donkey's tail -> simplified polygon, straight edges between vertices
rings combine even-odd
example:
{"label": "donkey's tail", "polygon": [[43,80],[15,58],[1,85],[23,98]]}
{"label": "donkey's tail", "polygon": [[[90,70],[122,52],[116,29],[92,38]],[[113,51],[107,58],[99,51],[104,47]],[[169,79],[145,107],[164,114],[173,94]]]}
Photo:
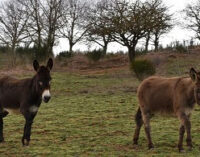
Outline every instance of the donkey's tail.
{"label": "donkey's tail", "polygon": [[141,112],[140,107],[139,107],[135,116],[135,120],[136,124],[135,132],[133,138],[133,144],[136,145],[138,144],[139,135],[140,133],[140,129],[143,123],[142,116]]}
{"label": "donkey's tail", "polygon": [[141,112],[140,107],[139,107],[135,116],[135,121],[137,125],[137,126],[141,126],[143,123],[142,116]]}

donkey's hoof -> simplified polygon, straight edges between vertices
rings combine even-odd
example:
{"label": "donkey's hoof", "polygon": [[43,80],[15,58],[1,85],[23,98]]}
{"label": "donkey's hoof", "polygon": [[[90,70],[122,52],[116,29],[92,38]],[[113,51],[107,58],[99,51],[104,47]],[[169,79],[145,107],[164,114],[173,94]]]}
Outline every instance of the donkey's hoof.
{"label": "donkey's hoof", "polygon": [[154,148],[154,146],[155,145],[152,144],[148,145],[148,149],[151,150],[155,149]]}
{"label": "donkey's hoof", "polygon": [[3,143],[4,142],[4,138],[0,138],[0,143]]}
{"label": "donkey's hoof", "polygon": [[138,145],[138,141],[137,140],[133,140],[133,145]]}
{"label": "donkey's hoof", "polygon": [[183,148],[179,148],[179,152],[181,153],[185,153],[185,150]]}
{"label": "donkey's hoof", "polygon": [[23,139],[22,140],[22,145],[24,146],[28,146],[29,145],[29,141],[31,140]]}
{"label": "donkey's hoof", "polygon": [[188,146],[188,150],[191,151],[192,151],[193,146],[192,148],[192,146]]}

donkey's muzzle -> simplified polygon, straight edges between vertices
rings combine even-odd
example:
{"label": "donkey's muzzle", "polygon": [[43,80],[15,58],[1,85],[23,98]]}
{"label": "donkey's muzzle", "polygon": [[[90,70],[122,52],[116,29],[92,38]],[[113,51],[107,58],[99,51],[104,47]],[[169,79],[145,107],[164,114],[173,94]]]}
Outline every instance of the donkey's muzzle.
{"label": "donkey's muzzle", "polygon": [[46,104],[50,99],[52,97],[48,96],[44,96],[43,100]]}
{"label": "donkey's muzzle", "polygon": [[50,91],[47,89],[46,91],[45,89],[42,95],[42,98],[45,103],[46,103],[50,100],[51,96]]}

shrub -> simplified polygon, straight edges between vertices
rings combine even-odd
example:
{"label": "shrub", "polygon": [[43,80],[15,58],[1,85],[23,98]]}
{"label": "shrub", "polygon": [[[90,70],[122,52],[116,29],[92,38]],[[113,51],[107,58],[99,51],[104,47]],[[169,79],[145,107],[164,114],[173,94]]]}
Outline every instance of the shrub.
{"label": "shrub", "polygon": [[103,57],[107,58],[111,58],[117,55],[119,53],[110,52],[112,53],[108,53]]}
{"label": "shrub", "polygon": [[73,53],[71,53],[68,51],[63,51],[59,53],[56,57],[58,60],[62,60],[67,58],[71,58],[73,55]]}
{"label": "shrub", "polygon": [[5,46],[0,46],[0,51],[1,53],[5,53],[9,51],[9,47]]}
{"label": "shrub", "polygon": [[47,49],[48,49],[46,45],[44,45],[40,48],[34,46],[33,48],[35,60],[36,59],[40,61],[44,61],[51,56],[52,58],[53,54],[52,52],[48,52]]}
{"label": "shrub", "polygon": [[[34,59],[35,59],[34,51],[33,48],[25,47],[17,47],[16,50],[16,56],[19,63],[22,64],[29,62],[29,63]],[[12,53],[11,55],[13,55]]]}
{"label": "shrub", "polygon": [[186,53],[187,51],[187,49],[182,45],[177,45],[175,48],[176,51],[180,53]]}
{"label": "shrub", "polygon": [[17,47],[16,50],[16,54],[20,57],[25,57],[25,56],[32,60],[35,59],[40,60],[38,61],[43,61],[45,60],[53,54],[51,54],[47,52],[47,48],[44,44],[44,46],[40,48],[35,47],[37,46],[29,47]]}
{"label": "shrub", "polygon": [[134,72],[135,73],[137,78],[140,80],[142,80],[147,77],[151,75],[155,74],[156,70],[155,67],[152,62],[148,60],[140,59],[141,60],[136,60],[132,62],[131,67],[131,68]]}
{"label": "shrub", "polygon": [[95,62],[101,59],[104,55],[104,54],[103,50],[99,49],[100,50],[95,50],[87,52],[86,55],[88,58],[90,60]]}
{"label": "shrub", "polygon": [[137,56],[144,55],[148,53],[149,52],[147,52],[142,48],[138,49],[136,49],[135,54]]}

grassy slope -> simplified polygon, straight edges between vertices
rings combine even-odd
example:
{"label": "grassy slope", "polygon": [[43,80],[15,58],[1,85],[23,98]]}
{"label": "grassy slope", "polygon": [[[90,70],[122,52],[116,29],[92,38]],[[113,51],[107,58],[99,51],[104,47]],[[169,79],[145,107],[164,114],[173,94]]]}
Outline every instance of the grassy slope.
{"label": "grassy slope", "polygon": [[[141,134],[138,147],[133,147],[132,142],[132,138],[135,125],[133,120],[137,107],[137,100],[135,90],[139,83],[135,78],[122,72],[117,72],[113,75],[109,74],[90,76],[76,75],[63,72],[54,72],[52,84],[52,100],[47,104],[42,104],[38,114],[33,125],[32,134],[32,139],[29,147],[21,147],[21,139],[23,131],[24,121],[23,117],[18,115],[10,115],[4,119],[4,132],[5,142],[0,145],[0,156],[27,156],[91,156],[120,156],[141,157],[145,156],[149,157],[154,156],[198,156],[200,152],[200,129],[199,122],[200,110],[197,105],[191,119],[192,123],[192,135],[194,144],[194,148],[191,152],[187,150],[184,140],[184,145],[186,149],[186,153],[179,154],[176,147],[177,144],[179,123],[177,118],[156,116],[151,121],[153,141],[156,149],[149,151],[147,149],[147,143],[143,127],[141,130]],[[180,67],[184,66],[185,62],[181,60],[178,64],[176,60],[170,62],[166,66],[169,75],[177,75],[177,71],[184,75],[186,70],[180,70]],[[26,77],[28,74],[22,76],[19,74],[20,77]],[[177,64],[182,65],[177,68]]]}
{"label": "grassy slope", "polygon": [[[0,144],[0,152],[1,156],[86,156],[159,156],[180,156],[176,149],[176,145],[178,137],[178,120],[168,117],[152,118],[152,134],[155,145],[155,149],[152,151],[147,151],[147,144],[143,129],[142,129],[138,147],[133,148],[132,143],[132,137],[135,124],[134,125],[133,116],[137,108],[137,100],[134,90],[138,84],[138,81],[127,75],[123,76],[115,76],[104,75],[92,77],[85,76],[73,75],[66,73],[55,73],[53,74],[52,91],[53,97],[49,104],[42,104],[42,105],[33,125],[32,136],[32,140],[29,147],[21,147],[21,139],[24,122],[23,118],[21,116],[11,115],[5,118],[5,126],[4,130],[6,143]],[[198,118],[200,114],[198,111],[194,111],[194,115],[192,117],[192,134],[195,145],[194,151],[190,152],[186,151],[185,156],[196,156],[200,153],[199,149],[200,139]]]}

